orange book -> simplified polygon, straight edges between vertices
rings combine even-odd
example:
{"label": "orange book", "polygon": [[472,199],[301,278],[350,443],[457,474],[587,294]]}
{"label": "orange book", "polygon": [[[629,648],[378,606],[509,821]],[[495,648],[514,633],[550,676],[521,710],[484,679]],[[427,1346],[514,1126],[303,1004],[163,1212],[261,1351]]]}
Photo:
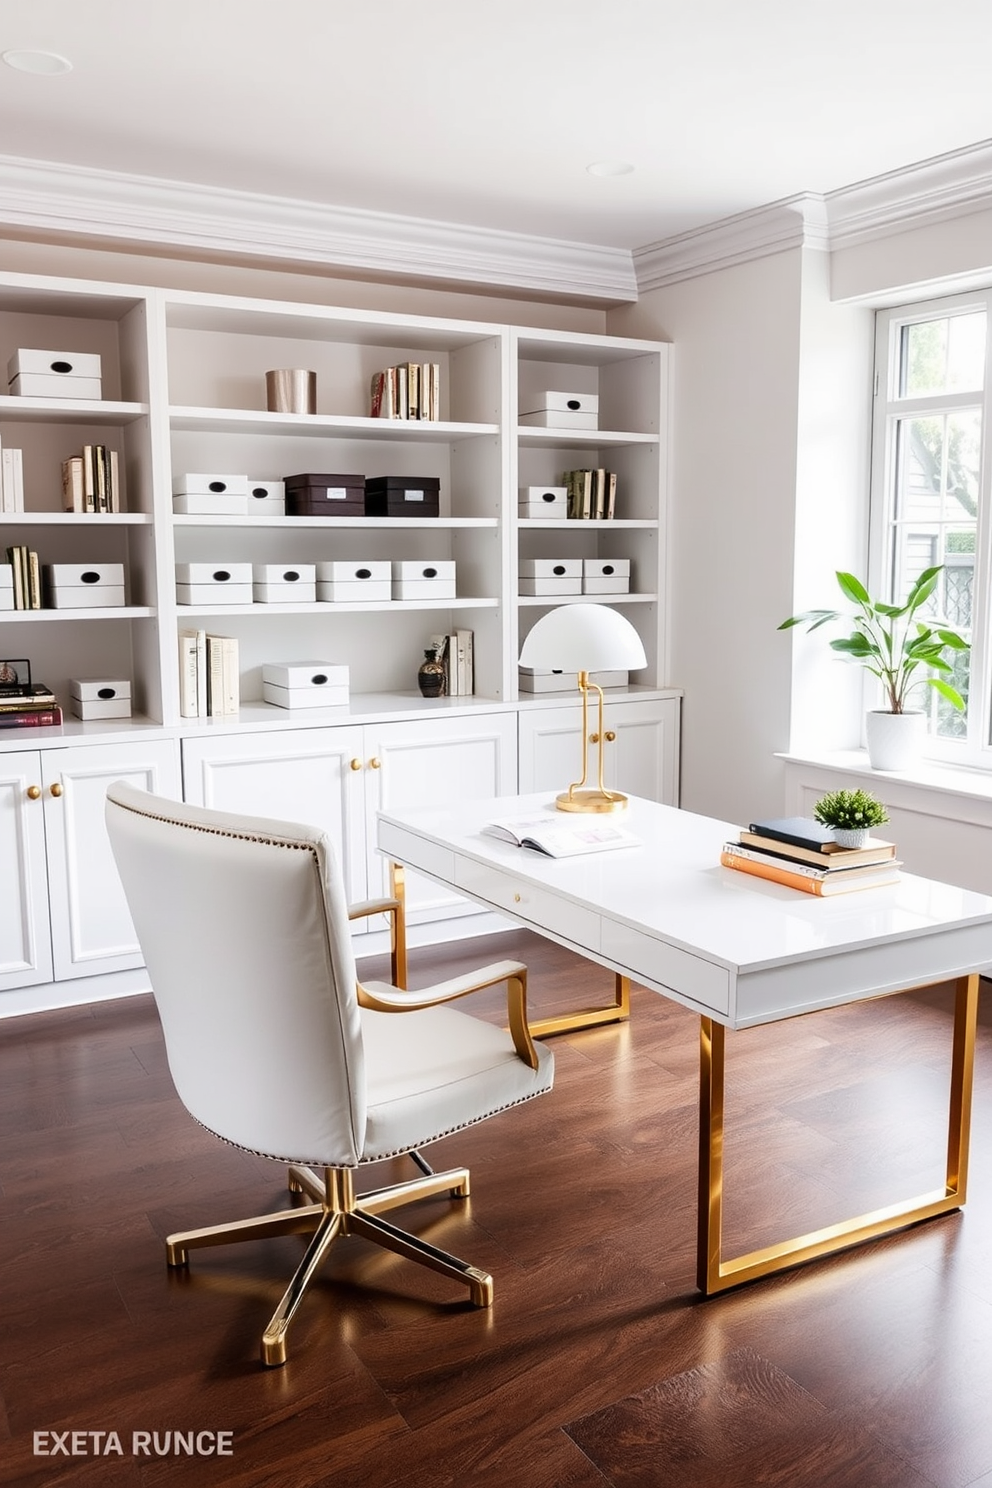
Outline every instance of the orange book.
{"label": "orange book", "polygon": [[739,856],[724,848],[719,859],[723,866],[743,872],[818,896],[830,896],[863,888],[886,885],[898,881],[899,873],[893,864],[881,865],[875,870],[867,868],[836,871],[822,878],[792,872],[787,868]]}

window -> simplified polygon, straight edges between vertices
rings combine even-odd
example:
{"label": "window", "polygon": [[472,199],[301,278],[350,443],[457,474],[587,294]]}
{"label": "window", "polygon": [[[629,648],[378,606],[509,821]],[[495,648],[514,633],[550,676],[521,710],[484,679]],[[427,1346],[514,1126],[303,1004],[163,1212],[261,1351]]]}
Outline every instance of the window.
{"label": "window", "polygon": [[917,691],[913,704],[929,711],[930,755],[992,770],[992,687],[988,633],[992,579],[989,464],[984,435],[991,422],[988,324],[992,313],[992,291],[879,312],[877,324],[875,417],[873,437],[871,578],[875,594],[898,604],[924,568],[943,565],[940,581],[924,617],[929,624],[945,623],[971,642],[971,651],[957,654],[952,682],[967,702],[961,714],[931,689]]}

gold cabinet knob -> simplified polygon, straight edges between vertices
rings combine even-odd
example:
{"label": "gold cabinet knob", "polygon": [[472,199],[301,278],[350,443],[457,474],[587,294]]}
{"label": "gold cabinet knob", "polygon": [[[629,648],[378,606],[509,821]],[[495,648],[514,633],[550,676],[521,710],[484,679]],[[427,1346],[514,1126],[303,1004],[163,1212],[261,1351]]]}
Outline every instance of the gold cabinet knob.
{"label": "gold cabinet knob", "polygon": [[599,742],[599,736],[598,732],[594,732],[589,735],[589,743],[595,744]]}
{"label": "gold cabinet knob", "polygon": [[28,787],[26,793],[29,799],[36,800],[40,798],[42,794],[41,786],[33,785]]}
{"label": "gold cabinet knob", "polygon": [[51,796],[58,798],[63,794],[63,789],[61,783],[55,782],[49,787]]}
{"label": "gold cabinet knob", "polygon": [[357,758],[352,758],[350,762],[350,767],[352,771],[359,771],[362,767],[362,761]]}
{"label": "gold cabinet knob", "polygon": [[514,893],[514,902],[517,903],[521,902],[521,895],[518,893]]}
{"label": "gold cabinet knob", "polygon": [[374,770],[377,770],[381,768],[381,760],[377,757],[372,757],[369,761],[369,767]]}
{"label": "gold cabinet knob", "polygon": [[615,741],[616,737],[615,731],[609,730],[605,732],[604,738],[607,742],[611,742]]}

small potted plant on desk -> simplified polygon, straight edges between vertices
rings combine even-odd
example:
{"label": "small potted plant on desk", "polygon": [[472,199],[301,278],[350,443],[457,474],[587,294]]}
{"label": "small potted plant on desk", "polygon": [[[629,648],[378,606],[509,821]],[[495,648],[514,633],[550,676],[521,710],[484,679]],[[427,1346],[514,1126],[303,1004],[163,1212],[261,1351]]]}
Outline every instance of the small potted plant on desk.
{"label": "small potted plant on desk", "polygon": [[852,790],[840,789],[826,794],[817,801],[813,809],[815,820],[832,831],[835,840],[840,848],[851,849],[863,847],[871,829],[889,821],[885,808],[873,795],[860,789]]}
{"label": "small potted plant on desk", "polygon": [[[807,623],[810,632],[837,620],[853,624],[851,635],[830,641],[830,647],[845,658],[858,662],[882,683],[887,705],[866,714],[866,732],[870,764],[874,769],[894,771],[910,768],[920,752],[926,728],[926,713],[908,706],[911,691],[924,685],[937,691],[955,710],[964,711],[964,699],[946,678],[955,669],[947,654],[968,651],[969,643],[948,627],[927,624],[916,615],[933,593],[943,566],[925,569],[911,587],[902,606],[873,600],[864,585],[852,574],[840,571],[835,574],[844,596],[856,607],[852,615],[830,610],[811,610],[787,619],[777,628],[781,630]],[[925,674],[915,675],[920,667]]]}

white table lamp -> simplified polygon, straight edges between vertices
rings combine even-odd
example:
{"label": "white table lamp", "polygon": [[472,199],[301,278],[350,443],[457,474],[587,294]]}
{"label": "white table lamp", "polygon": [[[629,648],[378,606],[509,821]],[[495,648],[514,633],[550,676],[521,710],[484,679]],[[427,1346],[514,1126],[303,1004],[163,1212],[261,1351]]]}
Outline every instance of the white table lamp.
{"label": "white table lamp", "polygon": [[[604,786],[604,700],[602,688],[590,680],[590,672],[616,669],[637,670],[648,665],[639,633],[621,614],[605,605],[584,603],[562,606],[546,613],[529,631],[519,657],[520,665],[536,669],[575,673],[582,700],[582,777],[556,798],[557,809],[579,812],[612,812],[626,808],[627,797]],[[590,741],[598,745],[597,788],[587,788]],[[598,727],[590,740],[588,725],[588,692],[598,693]]]}

